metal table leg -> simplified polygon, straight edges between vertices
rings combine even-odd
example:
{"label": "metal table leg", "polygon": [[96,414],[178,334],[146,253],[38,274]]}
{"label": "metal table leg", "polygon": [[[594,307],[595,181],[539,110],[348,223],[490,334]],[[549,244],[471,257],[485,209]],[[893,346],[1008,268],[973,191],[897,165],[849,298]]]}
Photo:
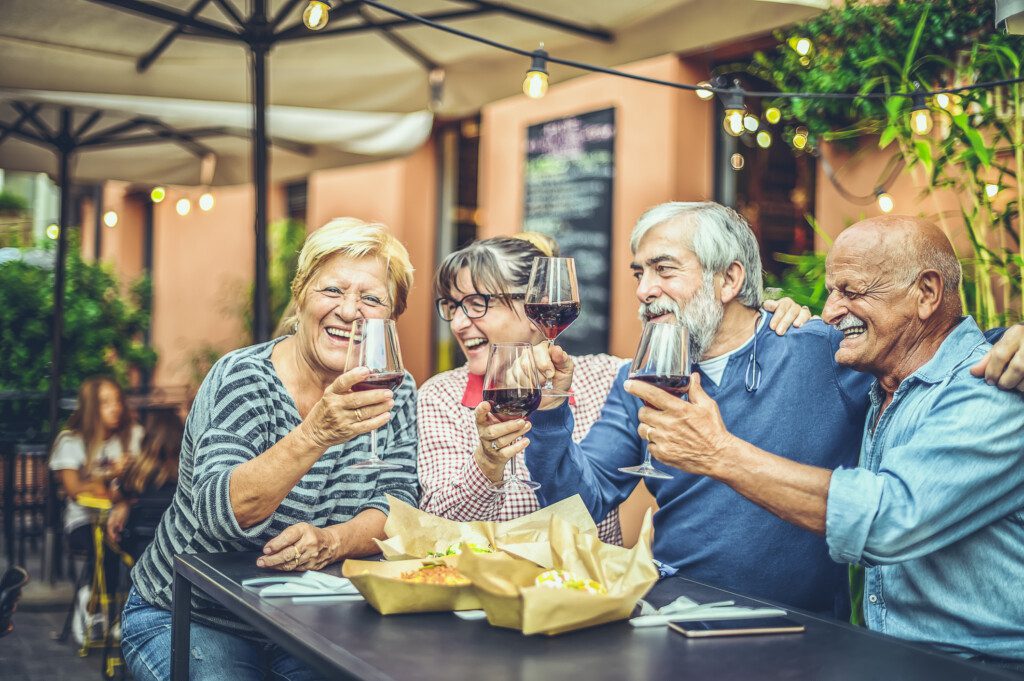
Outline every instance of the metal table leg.
{"label": "metal table leg", "polygon": [[188,681],[189,675],[190,628],[192,585],[184,576],[175,571],[173,586],[172,622],[171,675],[172,681]]}

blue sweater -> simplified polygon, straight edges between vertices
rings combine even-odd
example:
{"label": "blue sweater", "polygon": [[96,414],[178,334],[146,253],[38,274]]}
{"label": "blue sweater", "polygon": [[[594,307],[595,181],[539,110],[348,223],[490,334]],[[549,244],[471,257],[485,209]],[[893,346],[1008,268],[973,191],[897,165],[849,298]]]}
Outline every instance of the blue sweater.
{"label": "blue sweater", "polygon": [[[679,569],[684,576],[747,595],[766,598],[805,609],[845,617],[849,610],[846,566],[832,561],[824,538],[783,521],[716,480],[679,471],[656,462],[655,466],[674,476],[671,480],[649,479],[645,481],[661,508],[655,516],[654,557]],[[702,386],[717,403],[729,432],[765,450],[803,463],[831,469],[856,466],[869,402],[867,396],[873,377],[837,365],[833,358],[843,335],[817,319],[779,338],[765,322],[757,333],[756,360],[763,373],[757,390],[747,391],[744,376],[754,344],[750,342],[731,356],[718,386],[702,375]],[[596,520],[601,518],[627,498],[640,479],[616,469],[640,463],[646,444],[637,436],[639,401],[623,389],[629,365],[622,366],[599,419],[581,443],[572,443],[573,419],[568,407],[534,413],[526,462],[532,478],[542,484],[537,494],[544,506],[579,492]],[[988,335],[994,341],[1002,332]]]}

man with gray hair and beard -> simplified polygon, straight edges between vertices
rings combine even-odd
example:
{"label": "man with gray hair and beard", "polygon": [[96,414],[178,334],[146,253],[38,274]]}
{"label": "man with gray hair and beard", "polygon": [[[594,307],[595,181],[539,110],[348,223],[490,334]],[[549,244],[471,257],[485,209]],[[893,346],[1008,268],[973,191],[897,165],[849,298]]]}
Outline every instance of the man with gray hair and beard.
{"label": "man with gray hair and beard", "polygon": [[[713,202],[656,205],[641,217],[632,233],[633,269],[643,321],[680,322],[689,329],[698,384],[717,405],[726,428],[736,438],[803,466],[827,469],[855,465],[868,404],[871,376],[843,368],[833,360],[844,335],[817,319],[780,337],[769,329],[771,314],[761,309],[762,281],[758,243],[747,222],[734,211]],[[843,618],[849,611],[846,567],[831,560],[823,537],[784,521],[720,481],[661,463],[657,467],[669,477],[645,481],[660,506],[655,518],[654,556],[688,577],[732,590]],[[582,443],[572,443],[573,418],[564,401],[547,402],[531,417],[526,462],[532,478],[541,484],[538,496],[544,506],[580,492],[595,519],[601,519],[628,496],[641,479],[618,470],[641,462],[649,440],[655,443],[669,434],[639,433],[641,415],[654,411],[625,389],[629,366],[622,367],[599,419]],[[556,388],[569,389],[573,369],[567,355],[556,346],[537,354],[543,373],[552,375]],[[686,404],[652,386],[645,386],[662,398]]]}

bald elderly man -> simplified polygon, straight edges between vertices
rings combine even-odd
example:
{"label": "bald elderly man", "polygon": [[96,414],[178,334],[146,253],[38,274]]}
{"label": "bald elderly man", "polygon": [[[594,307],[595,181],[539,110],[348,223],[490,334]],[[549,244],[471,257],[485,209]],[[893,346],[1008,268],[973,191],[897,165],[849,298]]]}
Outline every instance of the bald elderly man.
{"label": "bald elderly man", "polygon": [[828,257],[826,275],[829,296],[822,317],[845,335],[835,354],[836,363],[874,376],[858,467],[830,470],[803,464],[761,449],[732,435],[723,423],[716,403],[703,391],[699,374],[693,376],[688,403],[641,382],[627,382],[626,390],[651,405],[640,411],[638,431],[656,459],[677,468],[716,479],[790,523],[825,536],[833,561],[865,565],[864,618],[871,629],[962,656],[1024,669],[1024,396],[977,379],[985,370],[979,364],[991,346],[970,316],[963,316],[958,290],[962,270],[948,239],[936,226],[916,218],[895,216],[862,221],[841,233]]}

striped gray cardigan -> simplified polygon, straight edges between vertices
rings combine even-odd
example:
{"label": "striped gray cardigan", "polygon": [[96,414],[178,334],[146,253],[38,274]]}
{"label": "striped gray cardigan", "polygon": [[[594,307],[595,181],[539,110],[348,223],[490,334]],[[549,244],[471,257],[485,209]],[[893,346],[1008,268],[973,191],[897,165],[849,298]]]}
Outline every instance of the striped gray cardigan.
{"label": "striped gray cardigan", "polygon": [[[413,378],[408,374],[396,393],[392,420],[377,433],[380,456],[403,467],[397,470],[353,469],[349,465],[369,455],[369,434],[328,449],[303,477],[269,518],[245,530],[238,525],[229,503],[229,478],[234,467],[263,453],[301,423],[295,404],[272,367],[271,352],[279,339],[230,352],[215,364],[201,386],[187,420],[182,446],[178,487],[171,506],[163,516],[154,539],[132,572],[133,581],[142,599],[155,606],[170,610],[174,554],[256,550],[293,523],[306,522],[319,527],[345,522],[367,508],[375,508],[387,513],[386,493],[415,506],[418,499],[416,466],[417,450],[416,398]],[[193,598],[193,620],[248,637],[257,637],[254,631],[198,592]]]}

